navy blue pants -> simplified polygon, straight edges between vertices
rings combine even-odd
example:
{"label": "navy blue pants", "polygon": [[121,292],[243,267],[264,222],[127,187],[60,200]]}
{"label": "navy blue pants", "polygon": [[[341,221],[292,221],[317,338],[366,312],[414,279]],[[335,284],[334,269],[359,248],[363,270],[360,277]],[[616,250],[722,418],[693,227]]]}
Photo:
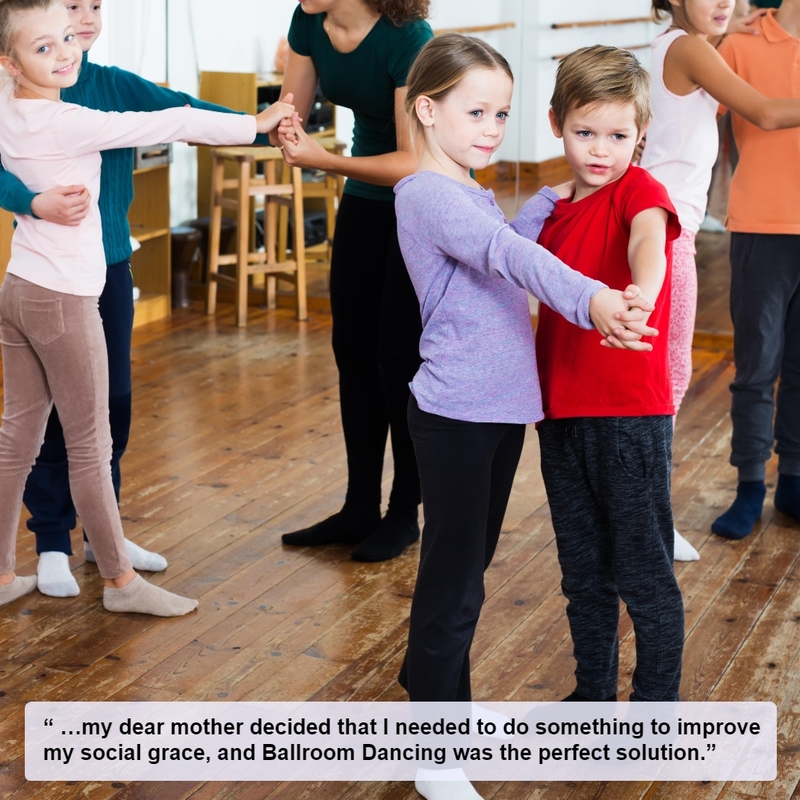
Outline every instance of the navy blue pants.
{"label": "navy blue pants", "polygon": [[[128,443],[131,421],[131,362],[130,358],[133,317],[133,287],[130,262],[125,261],[108,266],[105,286],[99,300],[99,309],[104,329],[108,355],[109,377],[109,415],[112,439],[112,458],[111,465],[114,490],[119,503],[121,481],[120,462]],[[23,500],[32,516],[26,525],[36,535],[37,553],[54,551],[72,554],[70,532],[76,525],[76,513],[69,486],[67,453],[62,429],[55,406],[48,420],[44,441],[38,457],[27,480]]]}
{"label": "navy blue pants", "polygon": [[625,603],[634,626],[637,662],[633,677],[631,700],[655,702],[678,701],[684,633],[683,602],[673,569],[674,533],[670,497],[672,416],[643,417],[608,417],[547,420],[539,424],[542,473],[550,506],[562,575],[562,590],[568,601],[567,611],[576,662],[577,693],[591,700],[602,700],[617,692],[619,647],[618,634],[620,599]]}
{"label": "navy blue pants", "polygon": [[419,466],[425,522],[423,528],[418,574],[411,607],[408,645],[399,680],[413,702],[466,702],[471,700],[469,652],[484,599],[484,573],[493,558],[523,445],[526,426],[512,423],[480,423],[451,419],[420,410],[413,395],[409,398],[408,419]]}
{"label": "navy blue pants", "polygon": [[737,467],[740,481],[764,481],[766,462],[770,459],[773,443],[779,456],[778,473],[795,476],[800,475],[800,235],[732,233],[731,238],[731,281],[730,302],[734,331],[734,358],[736,373],[731,387],[732,397],[731,417],[733,422],[731,464]]}

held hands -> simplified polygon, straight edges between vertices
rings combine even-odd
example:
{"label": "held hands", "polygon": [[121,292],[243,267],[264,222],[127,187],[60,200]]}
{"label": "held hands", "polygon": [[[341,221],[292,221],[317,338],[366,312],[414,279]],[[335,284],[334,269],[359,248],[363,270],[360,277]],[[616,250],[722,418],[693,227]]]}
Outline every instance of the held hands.
{"label": "held hands", "polygon": [[284,160],[291,166],[296,166],[304,168],[320,169],[324,168],[324,163],[328,153],[319,143],[307,134],[297,113],[294,113],[290,119],[284,119],[278,127],[278,135],[279,145],[283,151]]}
{"label": "held hands", "polygon": [[79,226],[89,211],[91,197],[87,188],[81,185],[72,185],[53,188],[36,195],[31,203],[31,211],[36,217],[55,224],[66,226]]}
{"label": "held hands", "polygon": [[[295,111],[293,103],[293,95],[289,92],[283,99],[271,105],[256,116],[257,126],[258,133],[263,134],[273,132],[278,126],[284,118],[291,118]],[[272,142],[272,135],[270,139]]]}
{"label": "held hands", "polygon": [[600,344],[607,347],[640,351],[649,351],[653,349],[651,344],[640,341],[642,336],[657,336],[659,331],[647,325],[647,319],[655,307],[642,296],[639,288],[632,284],[624,292],[608,289],[602,289],[593,296],[589,305],[590,318],[597,329],[604,337]]}

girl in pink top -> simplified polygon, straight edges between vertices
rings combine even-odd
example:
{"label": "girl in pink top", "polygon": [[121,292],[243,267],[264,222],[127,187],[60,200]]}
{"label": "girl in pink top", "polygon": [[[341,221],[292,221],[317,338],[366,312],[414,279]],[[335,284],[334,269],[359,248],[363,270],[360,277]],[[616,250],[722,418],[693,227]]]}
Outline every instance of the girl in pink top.
{"label": "girl in pink top", "polygon": [[[690,382],[692,371],[692,345],[697,299],[697,278],[695,260],[695,236],[705,212],[712,171],[718,149],[717,113],[720,104],[765,130],[800,126],[800,100],[766,98],[735,74],[716,51],[715,46],[726,31],[735,7],[735,0],[651,0],[655,19],[671,19],[671,27],[653,41],[651,66],[653,118],[647,133],[647,141],[640,164],[666,187],[678,213],[683,232],[673,245],[672,301],[669,345],[670,369],[676,414]],[[675,557],[679,560],[696,560],[700,555],[676,530],[675,535]]]}
{"label": "girl in pink top", "polygon": [[0,339],[2,346],[5,403],[0,438],[0,606],[35,589],[36,576],[15,576],[15,545],[25,481],[38,452],[52,405],[56,404],[64,430],[69,458],[70,485],[78,513],[88,530],[104,585],[105,609],[177,617],[196,608],[197,600],[182,597],[147,583],[133,570],[126,548],[111,477],[107,358],[98,304],[106,269],[98,202],[101,150],[164,141],[194,141],[212,144],[243,144],[270,130],[294,111],[291,101],[273,105],[258,118],[181,108],[151,113],[104,113],[61,102],[58,94],[77,80],[82,54],[63,0],[6,0],[0,4],[0,64],[9,76],[0,87],[0,145],[4,166],[37,193],[57,185],[85,185],[93,198],[87,218],[76,227],[57,225],[28,216],[18,216],[6,278],[0,288]]}

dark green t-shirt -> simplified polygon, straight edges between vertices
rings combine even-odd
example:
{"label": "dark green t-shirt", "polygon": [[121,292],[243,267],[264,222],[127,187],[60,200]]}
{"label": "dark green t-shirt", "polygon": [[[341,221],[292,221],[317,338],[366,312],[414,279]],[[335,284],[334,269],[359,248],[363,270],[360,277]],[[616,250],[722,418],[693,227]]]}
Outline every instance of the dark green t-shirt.
{"label": "dark green t-shirt", "polygon": [[[338,53],[323,28],[326,13],[306,14],[298,4],[287,36],[291,47],[297,54],[311,58],[319,76],[322,93],[331,103],[352,109],[355,118],[352,156],[374,156],[396,151],[397,145],[394,112],[394,94],[396,89],[404,86],[411,65],[424,44],[434,35],[427,21],[411,21],[397,27],[387,17],[381,17],[355,50],[349,53]],[[348,178],[345,187],[346,193],[369,199],[394,200],[393,188],[375,185]]]}

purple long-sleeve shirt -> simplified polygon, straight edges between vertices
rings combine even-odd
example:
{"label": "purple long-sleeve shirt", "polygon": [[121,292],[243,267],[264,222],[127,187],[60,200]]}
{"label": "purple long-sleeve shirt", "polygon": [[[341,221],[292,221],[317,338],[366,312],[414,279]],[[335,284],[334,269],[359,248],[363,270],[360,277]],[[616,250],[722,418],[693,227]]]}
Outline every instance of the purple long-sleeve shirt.
{"label": "purple long-sleeve shirt", "polygon": [[528,201],[511,224],[507,223],[490,190],[469,187],[440,174],[427,171],[408,176],[395,186],[399,243],[420,304],[423,328],[419,349],[423,362],[410,386],[421,410],[454,419],[477,422],[532,423],[543,418],[534,342],[526,291],[582,328],[593,328],[589,314],[589,299],[605,285],[571,269],[534,242],[558,197],[546,188]]}

